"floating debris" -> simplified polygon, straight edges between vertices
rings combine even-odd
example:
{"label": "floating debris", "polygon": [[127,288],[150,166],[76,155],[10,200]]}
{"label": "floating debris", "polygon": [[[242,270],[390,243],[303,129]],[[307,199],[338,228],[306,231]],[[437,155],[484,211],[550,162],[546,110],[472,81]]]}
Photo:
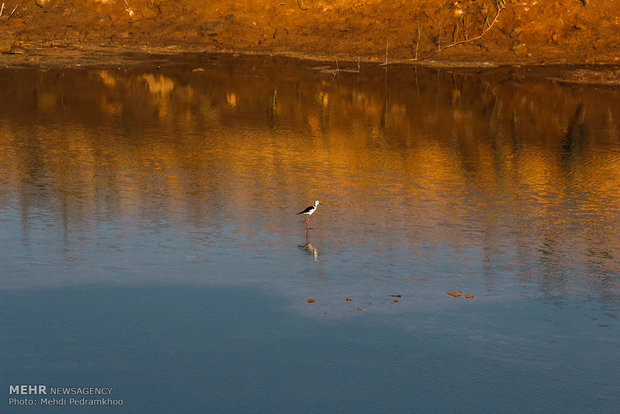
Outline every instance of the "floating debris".
{"label": "floating debris", "polygon": [[445,292],[449,295],[455,297],[459,297],[463,296],[466,298],[474,298],[474,295],[469,294],[463,295],[463,292],[461,291],[457,292]]}
{"label": "floating debris", "polygon": [[395,303],[398,303],[400,301],[397,299],[393,299],[394,304]]}
{"label": "floating debris", "polygon": [[352,298],[348,297],[347,296],[346,301],[352,301]]}
{"label": "floating debris", "polygon": [[307,300],[307,303],[315,303],[316,301],[317,300],[311,298]]}
{"label": "floating debris", "polygon": [[360,311],[364,309],[362,307],[358,307],[357,310],[361,310]]}
{"label": "floating debris", "polygon": [[390,296],[391,297],[400,298],[403,296],[399,294],[393,294],[388,296]]}

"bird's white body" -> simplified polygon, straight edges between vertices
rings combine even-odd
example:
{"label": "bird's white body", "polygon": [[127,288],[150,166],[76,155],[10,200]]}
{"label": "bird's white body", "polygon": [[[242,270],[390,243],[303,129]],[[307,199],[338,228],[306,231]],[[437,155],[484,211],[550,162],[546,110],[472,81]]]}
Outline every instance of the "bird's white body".
{"label": "bird's white body", "polygon": [[315,201],[313,206],[310,206],[305,209],[297,214],[312,215],[316,210],[319,204],[319,200]]}

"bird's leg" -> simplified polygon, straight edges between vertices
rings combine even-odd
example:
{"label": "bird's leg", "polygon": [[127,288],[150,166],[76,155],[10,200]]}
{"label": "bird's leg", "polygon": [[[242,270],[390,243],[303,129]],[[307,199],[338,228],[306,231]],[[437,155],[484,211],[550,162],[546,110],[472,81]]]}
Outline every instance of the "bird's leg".
{"label": "bird's leg", "polygon": [[308,216],[306,222],[308,230],[309,228],[309,222],[310,216]]}

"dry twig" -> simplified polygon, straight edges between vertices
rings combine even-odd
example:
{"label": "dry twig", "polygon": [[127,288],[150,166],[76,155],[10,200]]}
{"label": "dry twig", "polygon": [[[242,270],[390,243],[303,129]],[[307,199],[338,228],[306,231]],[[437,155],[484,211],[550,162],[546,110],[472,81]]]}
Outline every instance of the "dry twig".
{"label": "dry twig", "polygon": [[493,19],[489,23],[490,11],[486,14],[483,25],[481,34],[471,38],[466,38],[463,40],[441,47],[441,33],[442,27],[440,23],[440,32],[437,38],[434,39],[435,43],[438,44],[438,48],[425,56],[418,58],[416,52],[416,55],[412,61],[418,61],[428,59],[441,51],[456,46],[472,42],[483,38],[487,32],[491,29],[498,20],[500,14],[506,7],[506,0],[494,0],[494,4],[496,9],[496,13]]}

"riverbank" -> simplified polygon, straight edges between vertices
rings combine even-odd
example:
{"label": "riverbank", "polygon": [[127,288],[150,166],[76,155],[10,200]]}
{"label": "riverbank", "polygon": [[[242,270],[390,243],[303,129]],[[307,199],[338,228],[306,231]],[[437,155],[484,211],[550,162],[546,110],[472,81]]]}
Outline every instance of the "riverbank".
{"label": "riverbank", "polygon": [[283,0],[276,2],[260,0],[215,1],[183,0],[175,2],[152,0],[33,0],[25,2],[4,1],[0,21],[0,48],[2,65],[71,63],[77,58],[106,64],[113,56],[129,51],[145,53],[222,52],[284,55],[324,60],[428,63],[490,65],[498,64],[531,65],[551,65],[620,64],[620,15],[613,0],[565,0],[552,2],[487,0],[444,1],[422,0],[410,5],[403,1],[359,0]]}

